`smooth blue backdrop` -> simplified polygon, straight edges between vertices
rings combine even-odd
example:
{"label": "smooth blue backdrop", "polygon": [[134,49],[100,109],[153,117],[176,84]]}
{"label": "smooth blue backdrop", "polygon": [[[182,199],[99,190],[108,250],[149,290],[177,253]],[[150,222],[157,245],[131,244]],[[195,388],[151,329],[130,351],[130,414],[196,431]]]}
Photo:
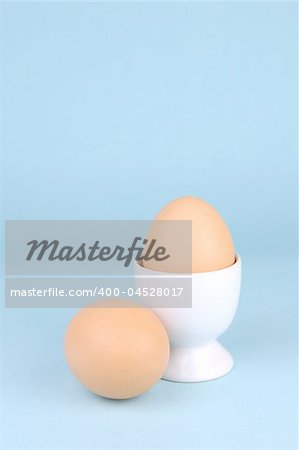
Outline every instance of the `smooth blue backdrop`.
{"label": "smooth blue backdrop", "polygon": [[297,238],[297,4],[291,3],[83,3],[2,3],[2,43],[1,87],[2,95],[2,142],[4,165],[4,219],[150,219],[169,200],[186,194],[199,196],[215,205],[228,222],[244,264],[243,287],[239,310],[233,325],[222,339],[234,356],[236,364],[232,373],[216,381],[198,384],[180,384],[161,382],[146,395],[130,401],[118,402],[98,398],[87,392],[73,379],[64,362],[62,343],[65,328],[74,310],[2,310],[3,343],[2,348],[3,449],[17,448],[40,449],[111,448],[236,448],[296,449],[297,403]]}

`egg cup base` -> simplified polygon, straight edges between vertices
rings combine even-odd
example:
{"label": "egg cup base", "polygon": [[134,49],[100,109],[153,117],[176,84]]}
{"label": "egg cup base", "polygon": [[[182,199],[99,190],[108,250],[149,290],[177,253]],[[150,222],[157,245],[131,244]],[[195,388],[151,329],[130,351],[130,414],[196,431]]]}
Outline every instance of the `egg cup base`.
{"label": "egg cup base", "polygon": [[167,381],[182,382],[201,382],[216,379],[223,376],[232,370],[234,363],[231,355],[217,340],[203,346],[189,348],[183,347],[172,347],[168,366],[162,378]]}

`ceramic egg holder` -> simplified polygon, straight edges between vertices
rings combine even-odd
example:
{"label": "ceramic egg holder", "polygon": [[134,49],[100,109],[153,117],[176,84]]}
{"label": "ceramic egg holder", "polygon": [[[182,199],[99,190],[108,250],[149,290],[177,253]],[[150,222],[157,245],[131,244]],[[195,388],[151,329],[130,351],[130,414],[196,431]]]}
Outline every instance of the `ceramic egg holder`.
{"label": "ceramic egg holder", "polygon": [[[236,261],[232,266],[216,271],[192,274],[192,307],[186,308],[151,308],[160,318],[168,332],[171,348],[169,364],[162,378],[170,381],[185,382],[196,382],[212,380],[229,373],[233,366],[233,359],[231,355],[217,340],[229,327],[234,317],[238,305],[241,280],[241,261],[240,256],[236,254]],[[147,276],[158,273],[138,265],[136,265],[136,274],[139,279],[138,283]],[[167,274],[163,275],[181,277],[185,274]]]}

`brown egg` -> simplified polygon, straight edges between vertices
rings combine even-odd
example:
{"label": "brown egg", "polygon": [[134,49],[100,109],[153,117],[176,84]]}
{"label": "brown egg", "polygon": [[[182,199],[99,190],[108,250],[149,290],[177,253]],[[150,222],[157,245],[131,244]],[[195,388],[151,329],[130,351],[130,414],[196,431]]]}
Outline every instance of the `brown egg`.
{"label": "brown egg", "polygon": [[152,387],[161,377],[168,363],[169,355],[169,342],[167,333],[160,319],[150,310],[140,306],[128,300],[109,300],[98,302],[95,307],[87,307],[79,311],[69,324],[65,338],[65,354],[70,368],[79,381],[93,392],[104,397],[115,399],[125,399],[140,395]]}
{"label": "brown egg", "polygon": [[[214,271],[225,268],[235,263],[235,254],[234,247],[231,235],[225,222],[214,207],[200,199],[193,197],[182,197],[171,202],[164,207],[157,215],[154,220],[152,228],[149,234],[149,239],[156,238],[160,243],[167,242],[170,255],[175,254],[174,258],[170,258],[160,262],[153,259],[142,263],[144,267],[152,270],[164,272],[193,272],[193,273]],[[174,227],[170,224],[167,234],[157,221],[168,221],[170,220],[188,220],[192,221],[192,266],[190,251],[189,255],[183,254],[184,245],[181,245],[181,249],[177,253],[175,246],[179,245],[178,241],[183,242],[184,236],[174,238],[175,232]]]}

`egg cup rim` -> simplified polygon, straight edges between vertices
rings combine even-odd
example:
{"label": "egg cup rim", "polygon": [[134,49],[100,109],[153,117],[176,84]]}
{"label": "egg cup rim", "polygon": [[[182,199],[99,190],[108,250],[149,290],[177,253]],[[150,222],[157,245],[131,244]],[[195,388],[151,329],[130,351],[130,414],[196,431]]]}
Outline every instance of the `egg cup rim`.
{"label": "egg cup rim", "polygon": [[[170,278],[173,277],[194,277],[207,276],[220,273],[229,272],[238,269],[241,265],[241,259],[240,254],[236,252],[235,255],[235,262],[230,266],[212,271],[198,272],[188,272],[184,273],[180,272],[167,272],[157,271],[150,269],[146,268],[137,261],[135,259],[135,265],[137,268],[137,270],[141,270],[148,273],[147,277],[154,277],[158,276]],[[137,276],[142,277],[145,275],[135,275]],[[153,275],[158,274],[160,275]]]}

